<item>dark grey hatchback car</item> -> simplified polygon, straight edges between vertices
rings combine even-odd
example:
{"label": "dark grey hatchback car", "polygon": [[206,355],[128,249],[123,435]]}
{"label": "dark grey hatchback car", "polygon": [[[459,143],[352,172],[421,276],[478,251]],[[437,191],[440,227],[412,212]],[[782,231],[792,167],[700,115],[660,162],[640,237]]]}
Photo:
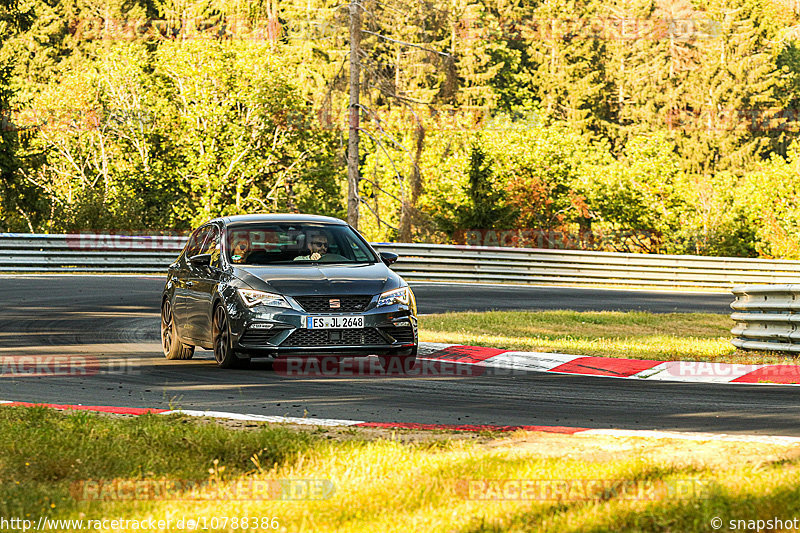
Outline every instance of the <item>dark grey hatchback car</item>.
{"label": "dark grey hatchback car", "polygon": [[178,259],[170,266],[161,304],[161,340],[166,359],[191,359],[196,345],[213,351],[218,366],[225,368],[247,365],[252,357],[296,356],[301,357],[379,355],[382,367],[407,371],[415,364],[418,342],[415,298],[407,283],[387,266],[397,261],[397,255],[389,252],[378,253],[350,226],[340,219],[308,215],[242,215],[211,220],[193,232]]}

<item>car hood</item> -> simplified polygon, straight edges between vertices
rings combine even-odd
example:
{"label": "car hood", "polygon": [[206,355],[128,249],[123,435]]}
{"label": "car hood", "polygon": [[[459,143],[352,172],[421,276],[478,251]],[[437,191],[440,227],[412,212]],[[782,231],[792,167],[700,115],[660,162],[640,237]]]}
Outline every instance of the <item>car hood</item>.
{"label": "car hood", "polygon": [[346,265],[342,264],[251,266],[237,266],[234,275],[254,289],[280,293],[288,296],[317,295],[376,294],[405,285],[401,278],[382,263]]}

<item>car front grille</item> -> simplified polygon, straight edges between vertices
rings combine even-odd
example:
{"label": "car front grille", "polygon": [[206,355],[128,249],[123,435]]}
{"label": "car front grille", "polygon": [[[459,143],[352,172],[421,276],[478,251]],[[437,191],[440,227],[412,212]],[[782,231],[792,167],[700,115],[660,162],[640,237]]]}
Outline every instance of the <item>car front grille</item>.
{"label": "car front grille", "polygon": [[379,328],[383,333],[394,339],[395,342],[406,344],[414,343],[414,331],[412,327],[393,327],[385,327]]}
{"label": "car front grille", "polygon": [[[303,307],[305,311],[313,313],[347,313],[364,311],[369,304],[373,297],[369,295],[357,295],[355,296],[295,296],[294,299]],[[331,300],[339,300],[339,308],[331,308]]]}
{"label": "car front grille", "polygon": [[374,345],[383,345],[388,344],[387,340],[374,328],[364,328],[362,329],[328,330],[324,329],[315,330],[313,329],[296,329],[281,345],[281,347],[330,346],[351,346]]}

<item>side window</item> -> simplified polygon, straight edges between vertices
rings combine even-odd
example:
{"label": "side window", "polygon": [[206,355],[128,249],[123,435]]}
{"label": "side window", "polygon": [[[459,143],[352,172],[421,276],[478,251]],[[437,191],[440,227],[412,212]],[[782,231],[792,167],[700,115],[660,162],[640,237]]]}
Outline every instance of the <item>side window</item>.
{"label": "side window", "polygon": [[220,249],[220,234],[219,229],[215,226],[211,226],[204,241],[201,253],[212,255],[210,263],[213,266],[219,266],[219,261],[221,252]]}
{"label": "side window", "polygon": [[203,242],[207,234],[209,227],[201,227],[193,233],[189,240],[187,244],[186,251],[185,255],[186,259],[199,254],[202,247]]}

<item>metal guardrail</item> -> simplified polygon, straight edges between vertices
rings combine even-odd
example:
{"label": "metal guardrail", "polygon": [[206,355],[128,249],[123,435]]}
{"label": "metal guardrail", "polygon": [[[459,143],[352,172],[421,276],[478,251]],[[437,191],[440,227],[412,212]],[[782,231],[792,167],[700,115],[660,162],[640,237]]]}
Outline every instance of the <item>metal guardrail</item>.
{"label": "metal guardrail", "polygon": [[84,272],[139,273],[165,272],[166,267],[173,262],[189,237],[171,236],[142,236],[79,234],[60,235],[0,233],[0,272]]}
{"label": "metal guardrail", "polygon": [[476,282],[509,282],[535,284],[546,283],[589,285],[608,285],[682,287],[702,287],[728,289],[747,283],[783,283],[800,282],[800,261],[673,255],[665,255],[538,249],[528,249],[412,244],[385,244],[377,247],[398,253],[402,257],[394,269],[407,279]]}
{"label": "metal guardrail", "polygon": [[781,284],[783,285],[749,286],[737,287],[732,290],[735,299],[731,306],[734,311],[730,316],[737,323],[731,331],[736,337],[730,342],[740,349],[778,351],[800,353],[800,291],[800,284]]}
{"label": "metal guardrail", "polygon": [[[596,285],[616,285],[654,287],[680,287],[728,289],[745,284],[774,284],[800,282],[800,261],[669,255],[657,255],[584,251],[390,243],[377,243],[373,246],[380,251],[393,251],[401,256],[393,269],[409,280],[498,283]],[[0,272],[106,272],[111,273],[162,272],[174,260],[185,243],[186,237],[77,234],[72,235],[0,234]]]}

